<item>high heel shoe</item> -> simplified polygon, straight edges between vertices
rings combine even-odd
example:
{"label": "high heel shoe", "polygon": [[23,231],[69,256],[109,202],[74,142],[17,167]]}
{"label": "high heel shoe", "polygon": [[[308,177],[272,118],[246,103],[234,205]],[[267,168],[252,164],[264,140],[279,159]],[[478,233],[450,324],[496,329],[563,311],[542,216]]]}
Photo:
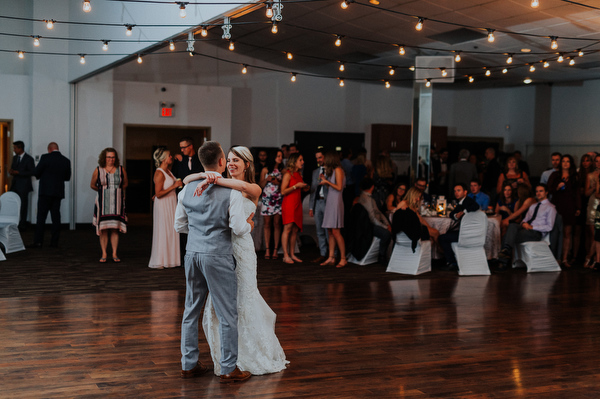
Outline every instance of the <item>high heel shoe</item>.
{"label": "high heel shoe", "polygon": [[335,257],[328,257],[327,260],[319,264],[323,266],[335,265],[336,259],[335,261]]}
{"label": "high heel shoe", "polygon": [[265,252],[264,259],[268,260],[272,258],[271,257],[269,252],[269,248],[266,248]]}
{"label": "high heel shoe", "polygon": [[348,262],[347,262],[346,258],[341,258],[339,263],[336,266],[336,268],[341,268],[346,266]]}

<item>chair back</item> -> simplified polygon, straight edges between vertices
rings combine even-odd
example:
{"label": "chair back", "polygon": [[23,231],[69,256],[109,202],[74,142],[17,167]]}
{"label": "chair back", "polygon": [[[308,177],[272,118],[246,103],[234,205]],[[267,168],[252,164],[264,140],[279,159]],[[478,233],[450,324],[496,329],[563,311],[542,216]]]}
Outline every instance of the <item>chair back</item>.
{"label": "chair back", "polygon": [[17,193],[11,192],[6,192],[0,196],[0,223],[4,223],[19,224],[21,200]]}
{"label": "chair back", "polygon": [[458,245],[461,247],[483,247],[485,243],[487,233],[488,223],[487,215],[483,211],[479,210],[474,212],[469,212],[464,215],[461,222],[460,228]]}

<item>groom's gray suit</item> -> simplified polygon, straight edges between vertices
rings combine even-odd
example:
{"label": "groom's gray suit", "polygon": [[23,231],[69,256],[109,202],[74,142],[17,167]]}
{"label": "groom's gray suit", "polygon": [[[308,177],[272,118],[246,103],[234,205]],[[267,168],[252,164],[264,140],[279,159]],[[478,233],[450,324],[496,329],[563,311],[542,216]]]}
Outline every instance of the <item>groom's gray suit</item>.
{"label": "groom's gray suit", "polygon": [[188,185],[179,193],[175,219],[175,229],[180,233],[188,233],[185,260],[186,287],[185,310],[183,316],[181,338],[182,370],[192,370],[196,365],[199,357],[198,340],[198,322],[204,303],[209,291],[220,325],[221,353],[221,374],[228,374],[236,368],[238,349],[237,283],[231,239],[231,232],[237,235],[242,235],[251,231],[251,226],[247,223],[243,210],[243,198],[241,192],[212,184],[199,196],[193,197],[196,184]]}

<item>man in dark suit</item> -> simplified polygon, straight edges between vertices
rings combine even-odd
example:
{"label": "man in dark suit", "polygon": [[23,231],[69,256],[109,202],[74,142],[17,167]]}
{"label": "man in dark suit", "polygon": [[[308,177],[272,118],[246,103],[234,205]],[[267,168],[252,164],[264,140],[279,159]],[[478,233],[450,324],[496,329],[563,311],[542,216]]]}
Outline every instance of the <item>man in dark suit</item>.
{"label": "man in dark suit", "polygon": [[21,200],[20,217],[19,227],[23,228],[27,221],[27,217],[29,193],[34,190],[31,181],[35,167],[34,158],[24,152],[24,143],[21,141],[16,141],[13,143],[13,147],[15,154],[9,173],[13,178],[11,188],[12,191],[18,194]]}
{"label": "man in dark suit", "polygon": [[57,143],[51,142],[48,146],[48,154],[42,155],[40,160],[34,171],[35,177],[40,181],[39,186],[38,203],[37,222],[34,240],[32,247],[42,247],[46,219],[48,212],[50,212],[52,221],[52,228],[51,247],[57,247],[59,238],[61,221],[60,208],[61,201],[65,196],[64,182],[70,180],[71,174],[71,165],[70,160],[61,154]]}
{"label": "man in dark suit", "polygon": [[454,242],[458,242],[461,221],[465,213],[477,211],[481,208],[474,199],[467,196],[468,192],[466,184],[461,183],[454,186],[454,194],[457,201],[457,204],[455,208],[450,214],[450,218],[455,222],[445,234],[440,235],[438,241],[444,252],[447,262],[445,269],[450,271],[454,270],[458,270],[457,262],[453,251],[451,245]]}
{"label": "man in dark suit", "polygon": [[203,172],[204,170],[201,163],[196,154],[192,137],[185,137],[180,140],[180,150],[182,154],[177,154],[173,163],[172,172],[175,177],[182,180],[189,175],[195,173]]}
{"label": "man in dark suit", "polygon": [[327,229],[322,228],[325,207],[328,191],[328,187],[324,185],[319,185],[321,180],[320,175],[325,175],[324,162],[324,153],[322,149],[320,149],[315,152],[316,161],[318,167],[313,171],[312,176],[309,204],[309,216],[314,217],[315,221],[320,256],[312,261],[314,263],[321,263],[327,260],[329,251],[328,248],[328,238]]}

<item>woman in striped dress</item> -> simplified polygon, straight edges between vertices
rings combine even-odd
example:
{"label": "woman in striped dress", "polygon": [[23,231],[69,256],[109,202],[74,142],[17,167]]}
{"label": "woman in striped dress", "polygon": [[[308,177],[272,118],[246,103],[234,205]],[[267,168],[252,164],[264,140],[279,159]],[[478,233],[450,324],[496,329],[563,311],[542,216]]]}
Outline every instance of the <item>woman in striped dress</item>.
{"label": "woman in striped dress", "polygon": [[120,165],[118,155],[114,148],[105,148],[100,154],[98,161],[98,166],[94,171],[91,182],[91,188],[98,192],[96,196],[93,219],[93,224],[96,228],[96,232],[99,237],[102,252],[101,263],[107,262],[107,249],[109,240],[109,236],[112,249],[112,260],[117,263],[120,262],[117,253],[119,238],[119,232],[126,233],[127,229],[127,217],[125,211],[125,190],[128,184],[127,175],[125,169]]}

